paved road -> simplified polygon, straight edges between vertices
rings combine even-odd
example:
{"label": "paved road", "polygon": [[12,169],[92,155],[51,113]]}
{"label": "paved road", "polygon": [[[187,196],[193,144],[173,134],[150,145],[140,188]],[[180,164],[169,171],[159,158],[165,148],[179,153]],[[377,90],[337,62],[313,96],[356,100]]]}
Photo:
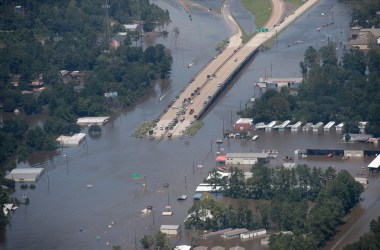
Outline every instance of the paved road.
{"label": "paved road", "polygon": [[[272,0],[272,14],[266,25],[270,32],[260,33],[256,34],[250,41],[243,45],[241,38],[241,31],[230,13],[228,3],[223,6],[222,12],[227,21],[237,32],[230,38],[228,47],[215,58],[208,63],[192,80],[182,92],[178,94],[176,98],[162,115],[155,128],[153,136],[156,138],[161,138],[165,136],[180,136],[193,123],[209,104],[217,94],[228,82],[255,50],[265,42],[287,27],[292,22],[300,16],[309,8],[319,0],[310,0],[305,3],[292,14],[286,18],[282,19],[284,8],[281,0]],[[190,110],[194,110],[194,113],[190,114]],[[184,99],[189,100],[184,103]],[[174,122],[177,118],[177,123]]]}

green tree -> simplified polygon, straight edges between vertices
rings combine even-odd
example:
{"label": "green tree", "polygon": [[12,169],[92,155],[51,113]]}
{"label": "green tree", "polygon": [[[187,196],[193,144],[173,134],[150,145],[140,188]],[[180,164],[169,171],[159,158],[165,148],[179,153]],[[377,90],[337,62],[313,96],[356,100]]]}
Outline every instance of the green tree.
{"label": "green tree", "polygon": [[140,243],[141,243],[144,249],[148,249],[152,247],[154,244],[154,237],[150,235],[144,235],[142,239],[140,239]]}

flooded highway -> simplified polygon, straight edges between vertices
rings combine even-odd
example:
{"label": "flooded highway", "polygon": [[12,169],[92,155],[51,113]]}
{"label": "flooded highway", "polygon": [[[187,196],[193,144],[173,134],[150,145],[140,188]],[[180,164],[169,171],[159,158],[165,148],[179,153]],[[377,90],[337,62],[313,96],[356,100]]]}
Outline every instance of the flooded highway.
{"label": "flooded highway", "polygon": [[[172,22],[168,27],[169,37],[146,37],[145,43],[161,43],[172,50],[173,61],[171,80],[158,82],[154,90],[146,95],[140,102],[113,119],[103,127],[102,134],[99,138],[87,137],[87,141],[77,148],[64,148],[55,154],[36,154],[20,166],[45,167],[45,172],[36,184],[36,189],[23,191],[18,187],[14,196],[21,200],[24,194],[31,200],[29,205],[19,207],[12,216],[9,225],[0,240],[0,249],[109,249],[118,244],[124,249],[141,249],[140,239],[145,235],[156,233],[162,224],[182,224],[192,203],[192,197],[196,187],[215,165],[214,160],[217,148],[214,140],[222,138],[222,128],[229,129],[237,118],[236,112],[244,108],[252,96],[259,96],[259,91],[254,89],[254,82],[264,75],[276,77],[300,77],[299,63],[303,58],[303,53],[308,46],[320,47],[325,45],[326,33],[334,43],[346,42],[350,19],[348,7],[334,1],[322,0],[308,12],[279,35],[278,40],[271,49],[259,53],[235,79],[229,87],[213,104],[203,119],[204,125],[194,137],[181,139],[151,140],[147,138],[138,139],[131,136],[140,123],[156,118],[192,77],[197,72],[214,56],[216,44],[232,34],[222,16],[214,15],[207,11],[193,8],[192,21],[177,2],[169,0],[154,3],[169,10]],[[335,132],[323,133],[279,131],[258,131],[259,138],[256,142],[237,139],[224,139],[222,146],[225,152],[245,152],[277,149],[280,155],[270,165],[280,165],[284,156],[294,156],[295,149],[318,148],[345,149],[379,149],[375,144],[341,144],[342,134]],[[349,220],[347,228],[342,227],[342,241],[330,243],[338,249],[348,242],[356,241],[368,228],[369,221],[379,215],[380,208],[378,188],[380,181],[374,176],[364,194],[361,209]],[[324,168],[333,165],[337,170],[346,169],[354,176],[361,173],[360,169],[374,158],[352,158],[346,161],[339,158],[309,157],[300,159],[295,158],[296,162]],[[242,245],[249,249],[261,249],[260,245],[255,242],[222,241],[230,246]],[[182,244],[190,244],[190,232],[171,240]],[[317,32],[318,28],[332,19],[336,23],[323,32]],[[173,216],[160,216],[168,204],[172,207]],[[188,194],[188,200],[179,202],[175,198],[181,194]],[[152,212],[144,213],[146,206],[153,206]],[[337,46],[338,53],[342,53],[344,46]],[[137,180],[131,177],[137,173],[142,177]],[[193,63],[193,67],[187,68],[189,63]]]}

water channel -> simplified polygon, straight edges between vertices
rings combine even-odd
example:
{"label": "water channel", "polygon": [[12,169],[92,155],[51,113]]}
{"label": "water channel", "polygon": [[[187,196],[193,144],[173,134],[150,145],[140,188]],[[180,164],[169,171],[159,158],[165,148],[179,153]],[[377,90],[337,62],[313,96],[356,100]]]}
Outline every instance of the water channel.
{"label": "water channel", "polygon": [[[124,249],[141,249],[139,241],[145,234],[155,234],[162,224],[182,224],[192,203],[192,197],[196,187],[215,165],[214,159],[217,148],[214,140],[221,138],[223,125],[228,129],[237,118],[236,112],[245,106],[251,97],[258,94],[253,90],[254,82],[266,74],[275,77],[300,77],[299,63],[307,46],[322,47],[329,38],[337,43],[346,42],[350,20],[349,9],[340,3],[328,0],[322,0],[281,34],[272,49],[261,52],[253,59],[212,106],[203,119],[205,125],[193,138],[156,141],[147,139],[138,139],[131,136],[138,124],[156,118],[190,79],[216,54],[215,45],[233,32],[226,26],[222,16],[194,8],[192,14],[192,21],[176,1],[154,1],[158,6],[169,10],[172,22],[167,29],[170,33],[168,37],[147,37],[146,42],[161,43],[171,49],[174,60],[171,81],[162,81],[136,105],[113,119],[103,127],[102,137],[96,138],[88,137],[86,142],[77,148],[65,148],[54,154],[36,154],[20,166],[45,167],[45,172],[36,184],[37,189],[23,192],[18,187],[14,196],[20,199],[25,195],[30,198],[30,204],[17,209],[11,218],[10,223],[0,240],[0,249],[111,249],[115,245],[120,245]],[[264,131],[259,133],[259,140],[255,142],[236,139],[225,140],[222,146],[226,152],[245,152],[272,149],[279,150],[279,157],[270,164],[279,165],[285,155],[294,155],[294,150],[310,148],[367,149],[377,149],[376,145],[362,144],[340,144],[342,135],[336,132],[322,133]],[[374,190],[380,183],[374,177],[363,196],[362,212],[357,215],[359,220],[354,218],[349,223],[355,227],[354,234],[347,227],[342,233],[352,233],[348,240],[344,239],[341,244],[356,240],[363,233],[367,231],[369,221],[380,214],[379,194]],[[301,159],[296,158],[296,162],[324,168],[332,166],[338,170],[346,169],[355,176],[360,172],[360,168],[367,165],[372,159],[362,158],[346,160],[310,157]],[[220,243],[229,246],[243,245],[247,249],[261,249],[257,241],[247,242],[228,241]],[[190,244],[189,235],[184,234],[173,240],[183,244]],[[162,217],[161,213],[168,204],[172,207],[173,217]],[[322,32],[316,29],[330,21],[334,18],[334,24]],[[186,201],[178,202],[175,198],[180,194],[186,194],[190,197]],[[131,178],[135,172],[145,177],[146,184],[144,188],[144,177],[137,181]],[[141,211],[148,206],[153,206],[153,212],[147,213]],[[343,46],[337,46],[338,53],[343,52]],[[176,28],[180,30],[178,34],[172,31]],[[162,187],[165,182],[170,187]],[[239,13],[244,17],[248,13]],[[187,67],[193,61],[193,67]]]}

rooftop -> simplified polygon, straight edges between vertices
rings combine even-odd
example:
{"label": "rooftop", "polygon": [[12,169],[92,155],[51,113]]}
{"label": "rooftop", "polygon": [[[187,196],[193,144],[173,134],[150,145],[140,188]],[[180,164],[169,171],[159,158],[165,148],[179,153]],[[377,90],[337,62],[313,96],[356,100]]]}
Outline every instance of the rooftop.
{"label": "rooftop", "polygon": [[269,156],[269,154],[267,153],[254,153],[250,152],[248,153],[228,153],[226,154],[226,158],[268,158]]}
{"label": "rooftop", "polygon": [[15,168],[17,169],[13,169],[6,177],[8,179],[12,179],[16,181],[29,181],[33,182],[37,180],[42,173],[44,169],[45,168]]}

